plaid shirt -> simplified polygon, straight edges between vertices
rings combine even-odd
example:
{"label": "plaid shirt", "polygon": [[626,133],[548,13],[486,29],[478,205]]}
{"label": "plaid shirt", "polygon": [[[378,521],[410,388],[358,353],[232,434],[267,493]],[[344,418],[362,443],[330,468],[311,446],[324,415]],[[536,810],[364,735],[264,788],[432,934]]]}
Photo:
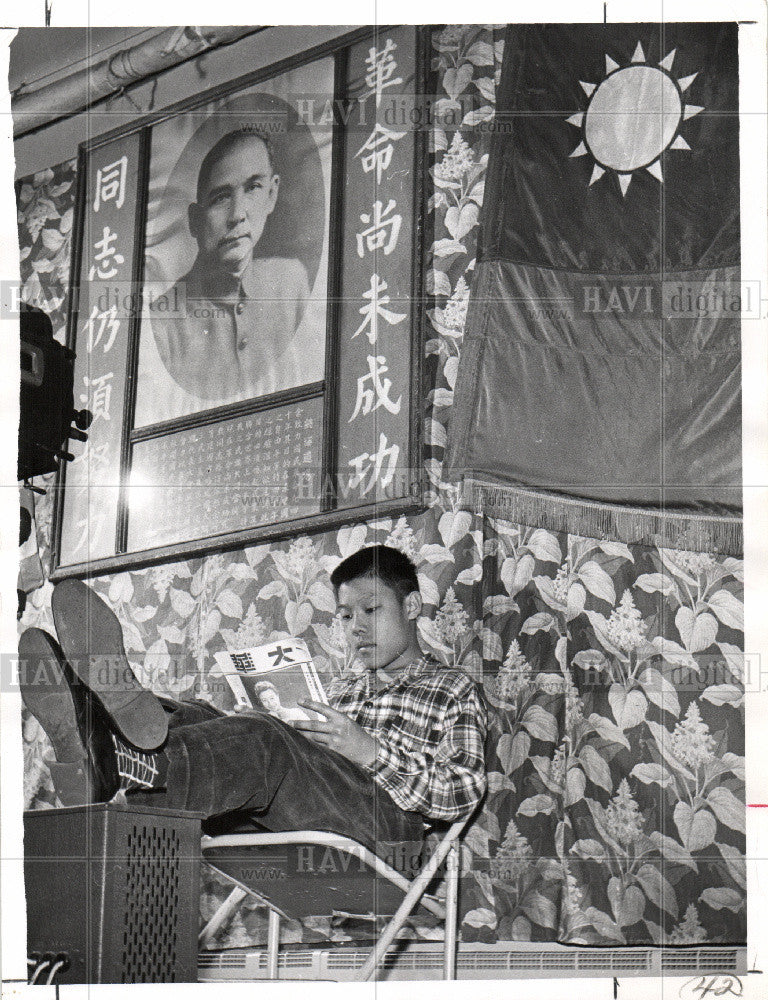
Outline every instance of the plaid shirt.
{"label": "plaid shirt", "polygon": [[462,670],[445,667],[426,656],[403,669],[392,684],[376,692],[375,672],[370,671],[351,677],[333,700],[333,707],[345,713],[381,743],[377,760],[369,769],[375,780],[403,810],[417,811],[426,818],[453,820],[468,814],[483,796],[487,783],[484,758],[484,743],[487,726],[486,712],[474,682]]}

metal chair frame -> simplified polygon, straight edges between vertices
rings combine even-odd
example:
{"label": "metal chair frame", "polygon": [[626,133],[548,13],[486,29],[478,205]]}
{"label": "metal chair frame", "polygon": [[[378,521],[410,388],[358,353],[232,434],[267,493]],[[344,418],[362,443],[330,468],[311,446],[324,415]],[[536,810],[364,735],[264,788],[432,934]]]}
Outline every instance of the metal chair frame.
{"label": "metal chair frame", "polygon": [[[375,877],[386,879],[404,893],[402,901],[382,932],[357,977],[358,981],[370,981],[405,922],[419,904],[444,921],[443,979],[455,979],[456,963],[459,863],[458,840],[468,821],[468,817],[453,823],[442,837],[425,866],[412,881],[406,878],[357,841],[321,831],[269,832],[202,837],[202,859],[236,886],[199,934],[199,947],[206,946],[232,917],[246,896],[251,894],[269,909],[267,956],[268,979],[278,979],[280,921],[285,915],[264,895],[217,868],[214,855],[217,848],[240,847],[257,851],[259,847],[282,845],[332,847],[359,859],[375,872]],[[446,864],[446,897],[444,906],[424,893],[439,867],[445,860]]]}

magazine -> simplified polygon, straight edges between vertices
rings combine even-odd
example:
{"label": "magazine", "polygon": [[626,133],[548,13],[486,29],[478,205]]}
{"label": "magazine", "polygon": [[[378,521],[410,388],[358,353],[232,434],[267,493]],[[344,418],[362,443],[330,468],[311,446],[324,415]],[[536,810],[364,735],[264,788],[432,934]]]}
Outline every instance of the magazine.
{"label": "magazine", "polygon": [[309,699],[329,703],[306,643],[298,638],[288,638],[240,651],[223,651],[215,654],[215,672],[225,678],[235,696],[237,710],[250,709],[263,710],[287,722],[317,718],[318,714],[302,708],[296,703]]}

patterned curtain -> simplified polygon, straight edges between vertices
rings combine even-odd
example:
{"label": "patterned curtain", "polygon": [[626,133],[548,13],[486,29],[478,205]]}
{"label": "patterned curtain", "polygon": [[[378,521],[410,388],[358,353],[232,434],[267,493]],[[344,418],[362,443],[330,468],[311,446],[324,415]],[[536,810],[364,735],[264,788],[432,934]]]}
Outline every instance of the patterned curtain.
{"label": "patterned curtain", "polygon": [[478,879],[477,907],[464,916],[464,933],[481,939],[552,940],[576,944],[688,944],[746,941],[743,670],[743,569],[737,558],[623,544],[545,531],[492,520],[484,545],[484,612],[489,634],[485,655],[487,696],[496,709],[497,743],[489,765],[491,789],[481,829],[489,867]]}

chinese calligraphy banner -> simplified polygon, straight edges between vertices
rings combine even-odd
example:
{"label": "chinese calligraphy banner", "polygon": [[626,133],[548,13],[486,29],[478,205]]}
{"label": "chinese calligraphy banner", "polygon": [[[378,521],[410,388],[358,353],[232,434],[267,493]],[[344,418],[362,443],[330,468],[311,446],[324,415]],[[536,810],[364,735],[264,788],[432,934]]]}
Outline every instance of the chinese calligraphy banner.
{"label": "chinese calligraphy banner", "polygon": [[340,363],[338,476],[344,505],[377,501],[407,493],[413,308],[412,295],[412,267],[415,187],[413,173],[416,129],[408,112],[412,108],[415,79],[415,29],[401,27],[349,48],[347,94],[356,104],[354,127],[347,132],[343,172],[346,186],[342,234],[343,262],[341,293],[339,355]]}
{"label": "chinese calligraphy banner", "polygon": [[130,318],[139,306],[132,301],[134,252],[136,243],[140,134],[134,133],[93,149],[87,162],[86,197],[83,216],[79,286],[79,308],[72,313],[76,323],[73,347],[76,351],[74,392],[76,407],[89,409],[93,415],[87,445],[67,468],[61,525],[61,563],[78,563],[109,556],[115,552],[121,469],[121,449],[128,365]]}
{"label": "chinese calligraphy banner", "polygon": [[94,416],[87,448],[66,471],[65,492],[58,511],[56,575],[118,567],[279,533],[342,522],[386,503],[399,513],[422,502],[411,469],[418,468],[415,382],[418,369],[420,242],[417,207],[423,200],[426,127],[419,105],[425,98],[417,27],[361,29],[147,117],[81,149],[79,303],[68,334],[76,356],[76,397]]}

